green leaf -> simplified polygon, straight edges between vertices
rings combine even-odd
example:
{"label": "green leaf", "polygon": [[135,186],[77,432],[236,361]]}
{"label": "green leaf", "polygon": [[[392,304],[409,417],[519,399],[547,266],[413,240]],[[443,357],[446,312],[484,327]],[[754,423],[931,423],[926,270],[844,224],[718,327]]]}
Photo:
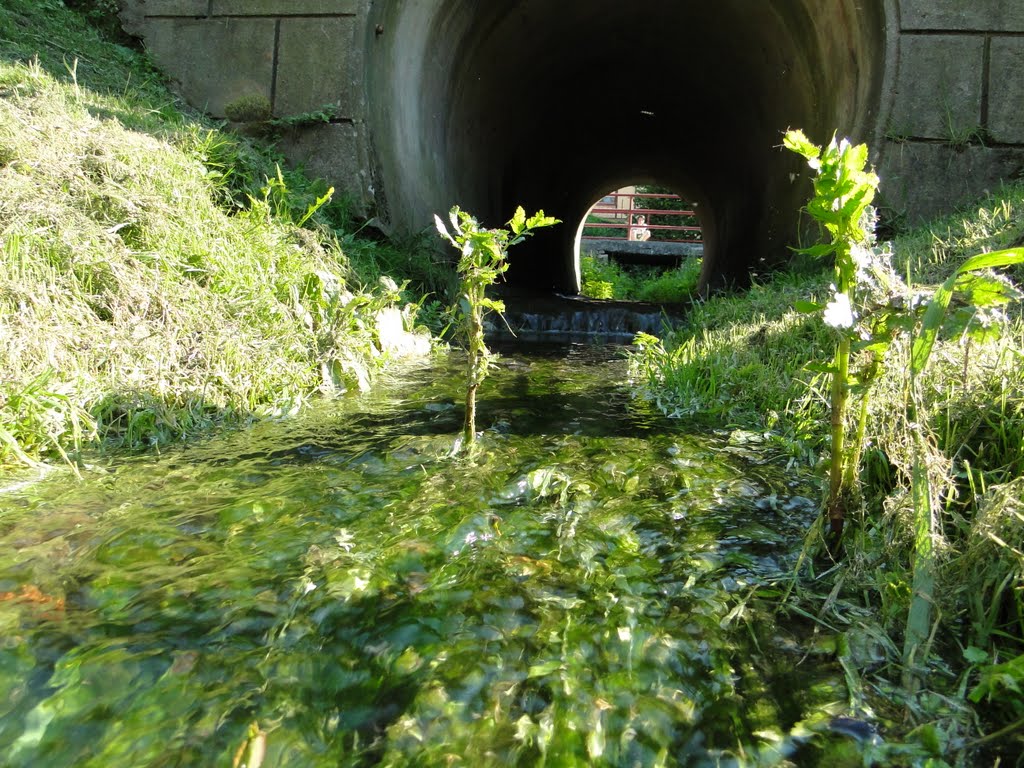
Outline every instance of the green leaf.
{"label": "green leaf", "polygon": [[824,305],[819,303],[806,300],[797,300],[794,305],[794,308],[799,312],[806,314],[812,314],[820,312],[824,310]]}
{"label": "green leaf", "polygon": [[814,258],[823,258],[829,256],[835,251],[836,247],[834,243],[823,243],[810,247],[797,249],[796,252],[802,254],[810,256]]}
{"label": "green leaf", "polygon": [[561,223],[561,220],[554,217],[546,216],[543,210],[538,210],[527,222],[526,226],[529,229],[551,226]]}
{"label": "green leaf", "polygon": [[1004,267],[1024,263],[1024,248],[1013,248],[1009,249],[976,255],[970,258],[961,265],[957,271],[958,274],[983,269]]}
{"label": "green leaf", "polygon": [[784,135],[783,143],[785,148],[797,153],[809,160],[818,158],[821,153],[821,149],[809,140],[802,130],[797,129],[787,131]]}
{"label": "green leaf", "polygon": [[844,155],[844,164],[847,169],[858,172],[862,171],[867,164],[868,156],[868,149],[867,145],[862,143],[848,148]]}
{"label": "green leaf", "polygon": [[981,680],[969,695],[970,700],[978,704],[983,699],[999,701],[1015,704],[1019,710],[1024,708],[1020,706],[1022,689],[1024,685],[1024,654],[1002,664],[985,667],[982,671]]}
{"label": "green leaf", "polygon": [[935,293],[925,312],[921,329],[913,344],[911,358],[911,374],[916,375],[923,370],[929,358],[939,330],[942,326],[953,292],[964,275],[972,271],[1006,266],[1024,262],[1024,248],[1015,248],[989,253],[979,254],[968,259],[945,281]]}
{"label": "green leaf", "polygon": [[513,217],[509,222],[509,225],[512,232],[517,235],[521,234],[526,226],[526,215],[522,206],[518,206]]}
{"label": "green leaf", "polygon": [[976,307],[1001,306],[1022,297],[1021,291],[1007,281],[992,275],[969,274],[961,276],[955,288],[967,294],[969,303]]}
{"label": "green leaf", "polygon": [[965,660],[972,664],[983,664],[989,661],[989,654],[982,649],[970,645],[963,653]]}
{"label": "green leaf", "polygon": [[949,279],[936,291],[925,312],[921,328],[912,345],[910,373],[913,377],[923,371],[929,358],[939,330],[942,326],[944,319],[952,294],[952,287],[955,281],[956,274]]}

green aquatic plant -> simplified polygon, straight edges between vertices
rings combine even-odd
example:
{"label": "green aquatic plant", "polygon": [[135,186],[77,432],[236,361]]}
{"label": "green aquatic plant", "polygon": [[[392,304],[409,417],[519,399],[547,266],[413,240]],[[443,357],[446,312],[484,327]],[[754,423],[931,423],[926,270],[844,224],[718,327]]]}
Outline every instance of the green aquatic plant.
{"label": "green aquatic plant", "polygon": [[464,434],[464,446],[471,446],[475,440],[476,393],[487,372],[492,357],[485,343],[483,320],[487,311],[504,312],[504,302],[488,298],[485,291],[508,270],[508,248],[521,242],[535,229],[561,223],[556,218],[546,216],[542,210],[527,218],[523,207],[518,207],[512,219],[507,223],[508,229],[482,227],[472,215],[455,206],[449,211],[450,232],[440,217],[435,215],[437,232],[461,253],[457,268],[461,280],[456,310],[461,317],[459,332],[466,346],[468,356]]}

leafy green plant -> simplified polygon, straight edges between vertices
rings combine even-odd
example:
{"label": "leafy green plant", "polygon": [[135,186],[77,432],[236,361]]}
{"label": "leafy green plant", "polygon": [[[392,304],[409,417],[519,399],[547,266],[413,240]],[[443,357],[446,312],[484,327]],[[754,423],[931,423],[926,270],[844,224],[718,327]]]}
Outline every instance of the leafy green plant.
{"label": "leafy green plant", "polygon": [[[936,577],[935,543],[940,490],[934,479],[931,436],[919,415],[925,413],[920,381],[940,331],[987,336],[998,332],[999,324],[988,322],[987,314],[1021,295],[1014,286],[989,271],[1024,261],[1024,249],[1010,249],[977,255],[966,260],[939,286],[920,314],[916,311],[923,303],[909,298],[906,289],[897,294],[900,282],[892,272],[887,254],[873,252],[872,211],[869,207],[879,180],[865,169],[868,147],[834,139],[827,148],[816,147],[799,130],[786,133],[785,146],[805,157],[816,171],[815,194],[807,209],[829,232],[832,242],[803,250],[816,257],[834,255],[836,284],[832,301],[826,307],[806,302],[805,311],[823,311],[824,322],[840,332],[833,364],[823,369],[831,377],[832,450],[827,510],[836,542],[841,535],[846,511],[855,490],[867,419],[869,391],[895,338],[905,331],[912,333],[908,378],[906,417],[913,445],[910,478],[910,497],[913,510],[914,546],[912,594],[907,618],[903,658],[906,688],[915,689],[918,680],[913,669],[927,653],[925,648],[930,632]],[[854,436],[847,441],[849,396],[854,391],[859,395],[861,408]],[[955,291],[964,295],[964,308],[950,317],[947,312]],[[851,353],[862,352],[866,362],[857,370],[851,369]],[[889,300],[879,302],[879,292]]]}
{"label": "leafy green plant", "polygon": [[700,276],[702,260],[698,258],[687,259],[679,268],[659,273],[648,280],[639,283],[636,293],[636,298],[641,301],[656,303],[674,303],[687,301],[696,293]]}
{"label": "leafy green plant", "polygon": [[274,118],[268,120],[269,125],[278,129],[288,129],[329,123],[339,117],[339,107],[335,104],[326,104],[315,110]]}
{"label": "leafy green plant", "polygon": [[83,444],[95,436],[96,422],[89,413],[52,382],[55,373],[51,368],[20,387],[10,381],[0,384],[0,465],[12,459],[29,466],[36,465],[35,456],[54,453],[75,470],[75,466],[66,450],[79,451]]}
{"label": "leafy green plant", "polygon": [[466,345],[468,355],[464,443],[466,447],[472,446],[476,437],[476,393],[487,372],[492,357],[485,343],[483,322],[486,311],[504,312],[504,302],[488,298],[485,291],[508,269],[507,249],[521,242],[536,229],[560,223],[556,218],[545,216],[542,210],[528,218],[520,206],[505,228],[490,229],[482,227],[473,216],[456,206],[449,211],[451,233],[439,216],[434,215],[438,233],[462,254],[456,267],[461,279],[457,309],[462,319],[459,332]]}
{"label": "leafy green plant", "polygon": [[[290,189],[279,165],[275,169],[277,174],[272,178],[267,176],[267,183],[262,189],[262,200],[250,199],[254,208],[262,203],[274,217],[293,223],[297,227],[302,227],[326,204],[330,201],[334,194],[334,187],[328,188],[323,194],[308,202],[298,197]],[[304,204],[305,210],[301,210]]]}
{"label": "leafy green plant", "polygon": [[609,259],[601,258],[591,254],[583,253],[580,259],[581,283],[581,294],[588,297],[598,299],[625,299],[631,294],[635,287],[634,278],[615,262]]}
{"label": "leafy green plant", "polygon": [[[831,451],[827,513],[835,541],[840,538],[856,480],[863,438],[862,419],[857,438],[849,445],[847,441],[847,416],[852,388],[859,383],[858,375],[850,370],[851,352],[859,334],[855,313],[862,281],[858,281],[858,271],[867,266],[873,237],[873,217],[870,206],[878,186],[878,176],[867,169],[868,149],[864,144],[853,146],[846,140],[839,141],[834,137],[827,147],[815,146],[800,130],[791,130],[785,134],[784,144],[786,148],[803,156],[815,171],[813,199],[807,204],[807,211],[829,234],[829,242],[802,249],[802,253],[818,258],[833,257],[835,282],[832,301],[824,308],[817,305],[804,305],[807,311],[824,311],[824,322],[839,332],[833,362],[824,369],[831,378]],[[862,413],[866,413],[866,395],[862,395]]]}

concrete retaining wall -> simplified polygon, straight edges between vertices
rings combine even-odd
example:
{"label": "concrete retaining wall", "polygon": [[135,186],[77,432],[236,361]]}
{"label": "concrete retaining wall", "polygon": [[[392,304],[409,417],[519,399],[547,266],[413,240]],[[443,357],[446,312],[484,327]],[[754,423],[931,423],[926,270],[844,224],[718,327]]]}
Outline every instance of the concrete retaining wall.
{"label": "concrete retaining wall", "polygon": [[884,200],[894,213],[913,222],[968,202],[995,188],[1002,179],[1019,178],[1024,170],[1024,1],[1007,0],[899,0],[899,32],[887,67],[891,73],[884,121],[879,126],[879,173],[883,180]]}
{"label": "concrete retaining wall", "polygon": [[225,106],[242,97],[262,96],[269,100],[275,117],[293,117],[330,109],[334,116],[328,124],[319,120],[286,133],[280,147],[290,159],[334,184],[342,193],[367,206],[372,205],[370,162],[365,126],[364,67],[366,0],[123,0],[122,22],[127,31],[142,38],[154,61],[171,77],[186,100],[215,117],[225,117]]}

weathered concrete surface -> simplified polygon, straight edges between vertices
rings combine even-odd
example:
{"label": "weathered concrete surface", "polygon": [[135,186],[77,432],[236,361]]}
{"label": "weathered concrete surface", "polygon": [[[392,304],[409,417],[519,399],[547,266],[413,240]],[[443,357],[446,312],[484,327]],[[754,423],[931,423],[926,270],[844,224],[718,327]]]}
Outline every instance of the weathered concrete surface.
{"label": "weathered concrete surface", "polygon": [[577,283],[578,224],[591,203],[610,190],[630,183],[661,182],[700,205],[706,242],[705,277],[709,283],[744,282],[755,267],[784,257],[798,227],[796,212],[810,194],[801,163],[778,148],[783,130],[801,126],[816,141],[827,141],[834,131],[870,143],[882,180],[881,204],[889,216],[912,222],[963,203],[1024,170],[1024,2],[1020,0],[724,0],[684,3],[670,0],[236,0],[123,0],[125,28],[143,37],[154,58],[191,102],[220,117],[226,104],[244,95],[265,95],[279,118],[332,107],[336,120],[293,132],[281,144],[289,155],[374,212],[383,224],[399,232],[429,227],[432,215],[458,203],[494,225],[506,220],[517,204],[554,214],[567,223],[516,248],[509,279],[570,291]]}
{"label": "weathered concrete surface", "polygon": [[[157,63],[174,62],[168,69],[190,102],[218,117],[224,116],[224,105],[243,95],[262,95],[271,98],[273,89],[275,22],[270,19],[221,18],[213,20],[173,16],[150,21],[147,28],[153,31],[147,35],[147,48]],[[224,67],[224,51],[232,51],[230,66]]]}
{"label": "weathered concrete surface", "polygon": [[[991,46],[990,85],[988,121],[987,127],[992,141],[1000,143],[1024,145],[1024,37],[1000,37],[992,40]],[[1024,14],[1024,2],[1020,2],[1021,13]]]}
{"label": "weathered concrete surface", "polygon": [[930,36],[910,36],[901,43],[900,66],[894,94],[894,106],[887,132],[891,135],[944,140],[948,139],[962,141],[981,126],[984,79],[985,40],[982,36],[934,35]]}
{"label": "weathered concrete surface", "polygon": [[[349,117],[357,113],[356,107],[361,97],[358,84],[349,78],[349,73],[358,70],[359,45],[362,28],[354,17],[326,17],[281,19],[279,30],[274,108],[278,115],[292,115],[316,110],[326,105],[346,105]],[[317,58],[316,66],[310,66],[311,54]]]}
{"label": "weathered concrete surface", "polygon": [[[1019,147],[985,147],[980,145],[952,146],[942,143],[906,142],[889,146],[877,170],[881,178],[885,179],[885,194],[881,201],[883,214],[911,223],[950,211],[998,189],[1001,181],[1020,176],[1024,159]],[[941,188],[942,195],[920,196],[920,188],[926,182]]]}
{"label": "weathered concrete surface", "polygon": [[690,243],[675,241],[634,241],[619,239],[606,239],[594,238],[581,241],[581,253],[605,254],[619,262],[629,264],[664,265],[678,266],[684,259],[704,256],[704,247],[702,243]]}
{"label": "weathered concrete surface", "polygon": [[1024,4],[1017,0],[902,0],[899,4],[901,15],[901,30],[909,31],[953,30],[991,33],[998,32],[1024,32]]}
{"label": "weathered concrete surface", "polygon": [[367,152],[368,143],[365,134],[365,123],[320,123],[313,126],[288,131],[281,137],[280,144],[286,147],[290,155],[312,176],[330,180],[340,194],[353,198],[353,204],[358,207],[361,199],[372,186],[369,158]]}

